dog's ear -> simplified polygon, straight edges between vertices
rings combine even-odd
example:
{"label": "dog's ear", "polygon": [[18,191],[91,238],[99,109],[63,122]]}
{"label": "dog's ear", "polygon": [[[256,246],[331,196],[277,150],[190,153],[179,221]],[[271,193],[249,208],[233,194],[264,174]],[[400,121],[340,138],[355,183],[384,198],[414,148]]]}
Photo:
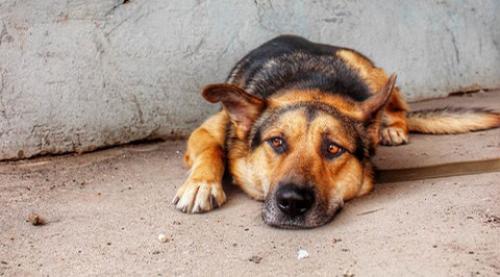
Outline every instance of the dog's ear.
{"label": "dog's ear", "polygon": [[392,74],[389,78],[387,82],[381,90],[372,96],[361,103],[361,109],[366,118],[370,118],[374,114],[378,112],[387,102],[392,94],[397,78],[396,74]]}
{"label": "dog's ear", "polygon": [[239,131],[237,135],[241,138],[244,138],[250,130],[251,126],[264,109],[266,105],[265,100],[249,94],[239,87],[231,84],[213,84],[205,87],[202,93],[203,97],[208,101],[212,103],[222,102],[224,108],[228,114],[231,120],[236,126]]}

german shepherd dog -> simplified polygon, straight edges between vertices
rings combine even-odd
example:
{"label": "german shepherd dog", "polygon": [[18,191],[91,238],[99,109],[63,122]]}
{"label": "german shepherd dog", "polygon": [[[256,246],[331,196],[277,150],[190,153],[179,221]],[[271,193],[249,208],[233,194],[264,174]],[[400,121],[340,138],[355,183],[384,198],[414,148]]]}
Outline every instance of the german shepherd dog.
{"label": "german shepherd dog", "polygon": [[262,215],[264,222],[272,226],[284,228],[313,228],[329,222],[346,201],[369,193],[373,189],[374,171],[370,158],[378,145],[398,145],[407,143],[409,131],[434,134],[457,133],[500,127],[500,114],[480,109],[444,109],[410,112],[396,84],[396,75],[389,76],[366,57],[355,50],[311,42],[301,37],[286,35],[272,39],[249,53],[234,66],[225,83],[208,85],[203,89],[202,96],[211,103],[221,102],[224,109],[208,119],[190,135],[184,160],[191,169],[188,178],[178,190],[173,202],[177,209],[187,213],[203,213],[219,207],[227,201],[222,184],[225,173],[232,177],[232,181],[251,197],[264,202]]}

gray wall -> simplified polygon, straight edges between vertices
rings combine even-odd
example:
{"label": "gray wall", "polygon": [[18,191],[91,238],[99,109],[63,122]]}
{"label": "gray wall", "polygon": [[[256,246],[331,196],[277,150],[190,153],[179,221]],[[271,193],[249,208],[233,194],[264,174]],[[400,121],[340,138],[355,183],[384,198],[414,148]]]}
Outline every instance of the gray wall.
{"label": "gray wall", "polygon": [[204,102],[198,93],[204,84],[222,81],[234,62],[248,51],[266,40],[283,33],[295,33],[314,40],[358,49],[391,72],[399,73],[398,83],[409,100],[443,96],[450,92],[467,89],[500,87],[500,19],[500,1],[485,1],[372,1],[334,1],[328,0],[306,1],[203,1],[129,0],[54,0],[48,1],[0,0],[0,159],[24,157],[47,153],[79,152],[145,138],[184,136],[217,108]]}

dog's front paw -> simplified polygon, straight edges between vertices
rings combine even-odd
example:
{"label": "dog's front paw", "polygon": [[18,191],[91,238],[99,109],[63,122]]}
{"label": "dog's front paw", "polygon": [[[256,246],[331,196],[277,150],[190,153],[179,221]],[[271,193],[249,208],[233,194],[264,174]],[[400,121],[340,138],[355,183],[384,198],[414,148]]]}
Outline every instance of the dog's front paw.
{"label": "dog's front paw", "polygon": [[387,127],[383,127],[381,131],[380,143],[383,145],[392,146],[400,145],[402,144],[406,144],[408,141],[408,132],[401,128],[393,126],[389,126]]}
{"label": "dog's front paw", "polygon": [[187,213],[201,213],[210,211],[222,205],[226,200],[226,196],[220,183],[200,180],[195,181],[188,179],[178,190],[176,195],[172,201],[178,210]]}

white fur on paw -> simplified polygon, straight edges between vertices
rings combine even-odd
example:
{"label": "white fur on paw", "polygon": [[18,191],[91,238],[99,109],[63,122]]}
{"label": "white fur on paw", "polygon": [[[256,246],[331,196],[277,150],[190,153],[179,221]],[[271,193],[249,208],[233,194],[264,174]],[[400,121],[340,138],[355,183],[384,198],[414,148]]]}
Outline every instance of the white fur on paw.
{"label": "white fur on paw", "polygon": [[381,144],[384,145],[393,146],[397,145],[406,144],[408,141],[408,134],[403,129],[395,127],[384,127],[381,132]]}
{"label": "white fur on paw", "polygon": [[196,181],[192,181],[188,179],[178,190],[177,193],[172,202],[176,205],[176,209],[186,213],[201,213],[210,211],[222,205],[227,200],[221,184],[216,182]]}

